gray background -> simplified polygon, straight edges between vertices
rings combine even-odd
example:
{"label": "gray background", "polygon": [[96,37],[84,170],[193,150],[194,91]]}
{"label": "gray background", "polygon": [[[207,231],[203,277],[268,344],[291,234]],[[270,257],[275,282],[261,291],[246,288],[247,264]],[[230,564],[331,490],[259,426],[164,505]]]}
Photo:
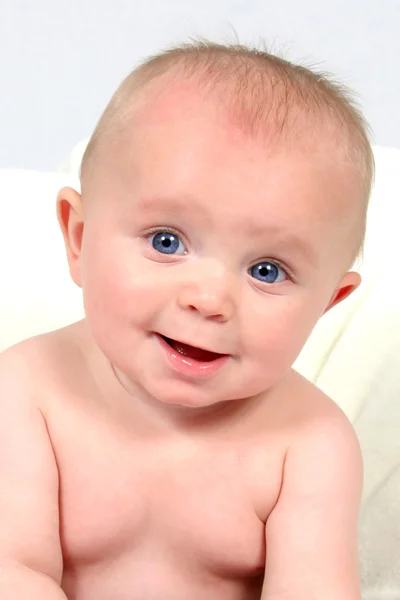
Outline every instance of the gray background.
{"label": "gray background", "polygon": [[400,79],[399,75],[400,41],[400,0],[331,0],[194,0],[0,0],[0,137],[0,167],[15,167],[52,170],[58,167],[76,143],[90,134],[102,110],[122,78],[143,58],[174,42],[187,40],[189,36],[202,35],[217,41],[233,41],[237,32],[240,42],[257,44],[260,38],[289,58],[317,66],[335,74],[358,93],[361,105],[374,133],[373,142],[383,145],[400,147]]}

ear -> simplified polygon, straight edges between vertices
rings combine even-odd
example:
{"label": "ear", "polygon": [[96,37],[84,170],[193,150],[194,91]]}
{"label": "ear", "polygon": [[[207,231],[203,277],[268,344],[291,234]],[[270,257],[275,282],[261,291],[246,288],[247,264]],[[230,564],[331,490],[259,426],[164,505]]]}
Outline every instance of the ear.
{"label": "ear", "polygon": [[323,313],[324,314],[334,306],[346,298],[358,288],[361,282],[361,277],[359,273],[355,272],[347,272],[342,279],[339,285],[335,290],[328,304]]}
{"label": "ear", "polygon": [[77,191],[69,187],[65,187],[60,190],[57,197],[57,217],[63,236],[67,254],[70,274],[74,282],[81,288],[81,281],[80,258],[84,225],[84,218],[82,201],[81,196]]}

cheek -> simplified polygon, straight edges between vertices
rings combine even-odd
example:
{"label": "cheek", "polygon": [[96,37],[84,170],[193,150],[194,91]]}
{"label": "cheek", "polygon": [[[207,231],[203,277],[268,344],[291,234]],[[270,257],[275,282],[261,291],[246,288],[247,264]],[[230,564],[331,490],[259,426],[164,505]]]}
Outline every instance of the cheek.
{"label": "cheek", "polygon": [[306,295],[297,297],[291,296],[272,296],[260,298],[257,308],[251,311],[249,317],[243,324],[243,338],[249,346],[248,350],[262,362],[266,360],[278,363],[283,361],[293,363],[307,339],[319,316],[318,308]]}
{"label": "cheek", "polygon": [[86,312],[109,321],[111,314],[114,321],[127,322],[142,322],[146,319],[153,317],[162,305],[162,294],[164,287],[159,283],[157,275],[144,259],[117,247],[108,246],[108,251],[104,251],[104,247],[93,246],[82,255],[83,290]]}

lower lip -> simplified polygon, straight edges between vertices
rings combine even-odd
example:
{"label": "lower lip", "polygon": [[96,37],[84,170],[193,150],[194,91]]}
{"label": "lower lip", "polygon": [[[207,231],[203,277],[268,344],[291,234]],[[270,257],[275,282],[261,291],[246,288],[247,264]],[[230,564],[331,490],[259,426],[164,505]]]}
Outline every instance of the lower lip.
{"label": "lower lip", "polygon": [[159,334],[155,334],[163,350],[167,360],[174,370],[187,376],[204,378],[213,375],[223,367],[229,359],[229,355],[225,355],[208,362],[201,362],[181,354],[169,345]]}

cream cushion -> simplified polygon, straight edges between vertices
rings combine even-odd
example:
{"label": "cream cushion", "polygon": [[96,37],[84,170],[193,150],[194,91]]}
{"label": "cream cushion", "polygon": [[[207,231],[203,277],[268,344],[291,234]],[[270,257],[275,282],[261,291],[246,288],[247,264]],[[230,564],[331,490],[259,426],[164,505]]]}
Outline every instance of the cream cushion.
{"label": "cream cushion", "polygon": [[83,314],[81,295],[80,290],[72,282],[69,276],[62,236],[56,218],[56,197],[59,189],[72,180],[69,176],[55,173],[45,173],[23,170],[0,170],[0,202],[2,218],[0,220],[0,269],[1,277],[0,300],[0,350],[5,348],[27,337],[63,326],[80,318]]}

